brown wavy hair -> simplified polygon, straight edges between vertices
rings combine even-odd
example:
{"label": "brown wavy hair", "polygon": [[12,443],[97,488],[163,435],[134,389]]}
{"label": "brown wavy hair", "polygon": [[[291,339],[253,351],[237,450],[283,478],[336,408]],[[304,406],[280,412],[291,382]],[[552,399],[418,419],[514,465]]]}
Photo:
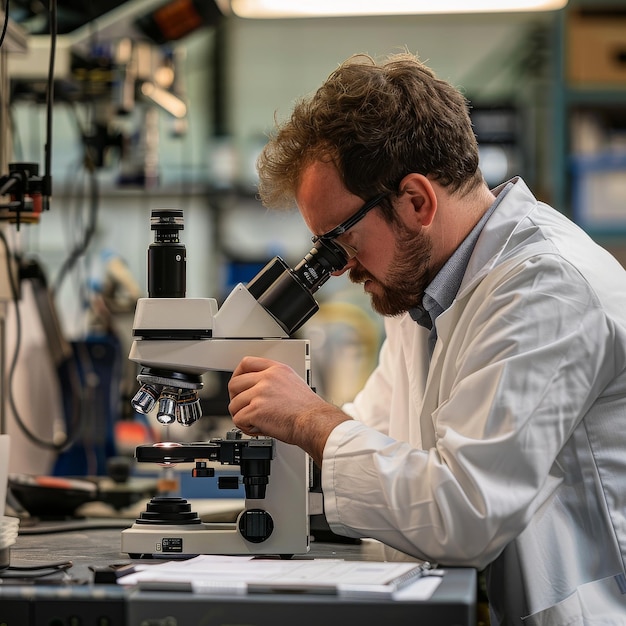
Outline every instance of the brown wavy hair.
{"label": "brown wavy hair", "polygon": [[[405,52],[391,56],[379,64],[368,55],[355,55],[340,65],[311,97],[299,99],[289,119],[278,125],[258,158],[259,194],[264,205],[275,208],[293,207],[295,194],[303,169],[315,160],[333,160],[347,189],[364,200],[384,192],[396,193],[403,176],[415,172],[428,175],[451,192],[469,191],[484,181],[478,167],[478,147],[470,119],[468,102],[458,89],[440,79],[414,55]],[[388,203],[383,210],[391,220],[391,207]]]}

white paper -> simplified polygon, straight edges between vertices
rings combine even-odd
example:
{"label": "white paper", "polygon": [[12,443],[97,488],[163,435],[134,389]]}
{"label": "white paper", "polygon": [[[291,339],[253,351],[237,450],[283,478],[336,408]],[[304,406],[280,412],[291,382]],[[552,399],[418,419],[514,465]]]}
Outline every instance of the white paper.
{"label": "white paper", "polygon": [[137,585],[159,590],[159,583],[164,590],[170,585],[185,585],[195,593],[227,593],[231,594],[291,592],[325,593],[353,597],[386,597],[405,600],[425,600],[429,598],[441,582],[441,572],[436,576],[424,576],[411,578],[411,582],[396,589],[395,581],[406,575],[413,576],[418,563],[402,562],[347,561],[338,559],[282,560],[206,555],[202,555],[185,561],[170,561],[157,565],[138,566],[135,572],[120,578],[117,583],[124,585]]}

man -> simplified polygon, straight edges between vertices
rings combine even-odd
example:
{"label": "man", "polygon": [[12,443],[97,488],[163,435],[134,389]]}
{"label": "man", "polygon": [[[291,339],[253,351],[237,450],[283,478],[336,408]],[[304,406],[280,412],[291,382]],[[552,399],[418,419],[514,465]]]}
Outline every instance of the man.
{"label": "man", "polygon": [[260,195],[267,206],[296,204],[312,234],[341,243],[351,256],[345,271],[370,294],[373,307],[385,317],[386,337],[377,367],[354,402],[340,409],[323,402],[288,367],[262,358],[245,358],[234,372],[229,387],[234,424],[248,434],[265,434],[302,447],[321,466],[326,515],[333,530],[352,537],[369,536],[412,556],[450,566],[472,566],[486,569],[492,624],[539,625],[626,624],[626,271],[605,251],[557,211],[536,200],[519,177],[490,192],[478,170],[478,150],[463,96],[410,55],[401,53],[378,65],[369,57],[352,57],[334,72],[312,98],[297,103],[290,119],[281,125],[259,158]]}

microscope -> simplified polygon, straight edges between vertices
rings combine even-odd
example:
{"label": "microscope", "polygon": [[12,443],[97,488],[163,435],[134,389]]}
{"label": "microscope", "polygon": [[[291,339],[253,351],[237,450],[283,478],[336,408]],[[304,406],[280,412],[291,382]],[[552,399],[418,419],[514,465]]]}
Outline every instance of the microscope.
{"label": "microscope", "polygon": [[[148,296],[138,301],[133,326],[133,344],[128,358],[141,366],[137,379],[141,387],[131,402],[137,412],[146,414],[156,412],[156,419],[163,424],[177,422],[188,427],[202,416],[198,393],[203,386],[201,375],[209,371],[233,371],[244,356],[259,356],[286,363],[311,386],[310,346],[308,340],[290,337],[319,309],[313,295],[335,271],[343,268],[348,260],[345,250],[332,241],[319,240],[293,270],[281,257],[275,257],[246,285],[238,284],[219,308],[214,298],[185,298],[185,248],[178,235],[184,229],[182,210],[152,210],[151,221],[155,241],[148,248]],[[218,477],[218,489],[238,488],[241,481],[245,491],[245,504],[235,523],[202,522],[184,498],[154,496],[132,527],[122,531],[122,551],[134,558],[143,556],[172,558],[200,554],[256,555],[278,555],[285,557],[309,551],[310,459],[300,448],[268,437],[250,437],[235,429],[220,437],[205,442],[148,444],[136,448],[136,461],[169,465],[183,462],[196,463],[191,475],[199,479],[215,478],[215,464],[239,466],[240,475]]]}

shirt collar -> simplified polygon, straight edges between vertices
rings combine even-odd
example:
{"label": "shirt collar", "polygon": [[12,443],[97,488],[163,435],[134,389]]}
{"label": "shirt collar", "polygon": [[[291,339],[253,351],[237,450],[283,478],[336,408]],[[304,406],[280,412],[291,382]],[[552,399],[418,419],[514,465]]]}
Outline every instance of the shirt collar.
{"label": "shirt collar", "polygon": [[432,329],[436,318],[452,304],[460,286],[467,266],[478,239],[486,223],[509,190],[514,186],[510,181],[498,195],[490,207],[444,265],[425,289],[421,305],[409,310],[409,314],[414,321],[428,329]]}

